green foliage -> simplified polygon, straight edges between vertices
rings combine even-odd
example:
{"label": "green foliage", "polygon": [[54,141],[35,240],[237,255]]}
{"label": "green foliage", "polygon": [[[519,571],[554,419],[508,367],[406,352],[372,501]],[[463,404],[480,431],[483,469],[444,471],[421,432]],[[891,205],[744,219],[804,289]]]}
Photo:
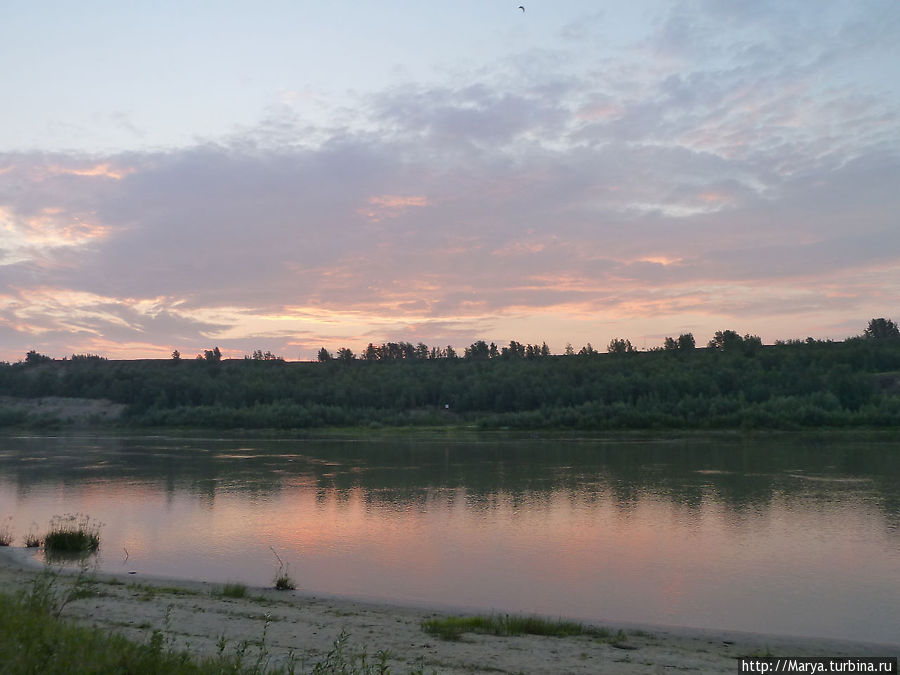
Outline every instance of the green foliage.
{"label": "green foliage", "polygon": [[[341,675],[386,675],[390,672],[388,651],[377,651],[375,660],[370,662],[365,649],[358,655],[347,655],[348,633],[342,631],[325,658],[308,669],[298,669],[294,654],[290,654],[284,667],[271,667],[266,639],[269,622],[268,616],[254,655],[247,653],[251,643],[243,641],[227,652],[228,640],[223,637],[218,640],[218,655],[201,658],[175,648],[170,608],[166,612],[164,627],[150,630],[146,642],[137,642],[103,629],[84,627],[60,618],[63,608],[71,601],[96,595],[93,577],[82,568],[82,573],[63,584],[58,573],[46,571],[36,576],[30,591],[15,596],[0,592],[0,673],[68,673],[74,675],[98,673],[128,673],[136,675],[158,675],[162,673],[177,675]],[[420,667],[409,675],[425,675]]]}
{"label": "green foliage", "polygon": [[611,632],[603,628],[587,626],[579,622],[564,620],[554,620],[533,616],[507,615],[486,615],[463,617],[451,616],[427,620],[422,623],[422,629],[426,632],[446,640],[459,640],[463,633],[469,632],[501,636],[536,635],[555,637],[565,637],[585,635],[601,638],[611,637]]}
{"label": "green foliage", "polygon": [[348,657],[344,652],[349,638],[349,633],[342,631],[323,661],[316,664],[311,672],[314,675],[389,675],[390,671],[388,664],[389,652],[382,650],[376,653],[376,661],[371,664],[365,651],[357,658]]}
{"label": "green foliage", "polygon": [[[126,406],[121,424],[144,427],[185,427],[227,429],[303,429],[327,427],[426,426],[469,425],[484,428],[552,428],[598,430],[673,428],[677,429],[842,427],[849,426],[900,426],[900,380],[890,374],[900,371],[900,340],[863,337],[838,342],[790,341],[764,347],[758,337],[720,330],[706,349],[696,347],[692,334],[666,339],[660,351],[634,352],[627,339],[617,341],[612,353],[598,353],[590,344],[567,355],[551,356],[546,346],[512,342],[501,350],[483,340],[471,344],[460,359],[450,350],[398,342],[369,346],[359,359],[348,349],[339,350],[336,357],[321,362],[293,363],[267,359],[226,360],[212,367],[203,359],[183,362],[175,369],[169,361],[56,361],[33,367],[20,364],[0,367],[0,395],[23,397],[55,396],[106,399]],[[39,415],[37,407],[26,409],[0,406],[0,426],[59,426],[65,422]]]}
{"label": "green foliage", "polygon": [[365,652],[358,656],[346,655],[345,650],[348,634],[342,633],[327,656],[308,670],[299,670],[293,661],[285,668],[269,667],[264,637],[257,660],[245,663],[247,644],[238,645],[233,653],[225,653],[225,641],[221,643],[220,653],[215,657],[197,658],[166,643],[166,631],[153,630],[145,643],[139,643],[101,629],[83,627],[50,614],[37,603],[0,593],[0,670],[5,673],[67,673],[73,675],[97,673],[128,673],[134,675],[223,675],[280,675],[308,673],[318,675],[386,675],[389,671],[387,652],[378,652],[375,663],[370,663]]}

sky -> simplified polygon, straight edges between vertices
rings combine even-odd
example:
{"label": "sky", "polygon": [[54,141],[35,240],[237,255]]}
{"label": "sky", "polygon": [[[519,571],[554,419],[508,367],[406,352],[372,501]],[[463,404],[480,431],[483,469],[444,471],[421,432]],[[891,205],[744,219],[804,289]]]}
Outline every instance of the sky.
{"label": "sky", "polygon": [[463,348],[476,340],[548,344],[554,353],[589,343],[602,351],[612,338],[628,338],[639,350],[691,331],[700,345],[725,328],[775,339],[842,339],[862,332],[872,317],[900,318],[900,3],[895,0],[635,0],[625,3],[567,0],[490,0],[426,3],[418,1],[82,2],[7,2],[0,6],[0,360],[19,361],[31,348],[54,357],[88,353],[114,358],[166,358],[175,349],[189,357],[218,345],[227,358],[268,350],[290,360],[314,358],[318,350],[399,341]]}

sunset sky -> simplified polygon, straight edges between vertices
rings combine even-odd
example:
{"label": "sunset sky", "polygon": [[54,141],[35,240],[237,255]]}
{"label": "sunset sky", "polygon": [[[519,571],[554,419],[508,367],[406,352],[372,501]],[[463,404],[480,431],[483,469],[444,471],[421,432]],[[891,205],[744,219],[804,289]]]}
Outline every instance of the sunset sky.
{"label": "sunset sky", "polygon": [[554,353],[590,342],[601,351],[612,337],[629,338],[637,348],[659,346],[665,336],[692,331],[701,345],[722,328],[760,335],[764,341],[808,337],[840,339],[861,333],[872,316],[900,319],[900,3],[895,0],[638,0],[622,3],[570,0],[522,0],[263,2],[5,2],[0,22],[0,360],[19,361],[30,348],[55,357],[88,352],[114,358],[190,356],[217,345],[227,357],[269,350],[290,360],[314,358],[317,350],[401,340],[462,348],[475,340],[547,342]]}

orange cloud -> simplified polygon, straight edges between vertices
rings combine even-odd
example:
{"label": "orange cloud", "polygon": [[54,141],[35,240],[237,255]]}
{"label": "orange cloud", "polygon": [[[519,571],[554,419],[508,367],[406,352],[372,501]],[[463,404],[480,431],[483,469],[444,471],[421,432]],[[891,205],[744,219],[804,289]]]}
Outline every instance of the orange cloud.
{"label": "orange cloud", "polygon": [[683,259],[682,258],[678,258],[663,256],[651,256],[639,258],[634,262],[645,262],[657,264],[665,266],[681,263]]}
{"label": "orange cloud", "polygon": [[85,221],[78,216],[74,216],[70,219],[58,218],[64,211],[58,208],[44,208],[40,215],[25,219],[24,237],[28,244],[50,246],[77,246],[92,240],[106,238],[111,231],[109,227]]}
{"label": "orange cloud", "polygon": [[379,195],[369,198],[367,207],[357,208],[357,213],[377,222],[389,218],[397,217],[410,208],[415,208],[429,206],[430,202],[426,196]]}
{"label": "orange cloud", "polygon": [[[110,340],[103,338],[95,338],[73,349],[73,353],[84,352],[102,354],[112,359],[169,358],[176,347],[169,345],[162,345],[149,342],[131,341],[122,342]],[[223,349],[226,358],[241,357],[242,353],[233,351],[229,353]],[[195,354],[182,353],[182,358],[193,358]]]}
{"label": "orange cloud", "polygon": [[109,163],[102,163],[91,167],[83,168],[71,168],[54,165],[48,167],[48,171],[52,174],[57,175],[71,175],[91,177],[101,177],[119,180],[137,171],[132,168],[122,168],[114,167]]}
{"label": "orange cloud", "polygon": [[699,200],[706,203],[718,203],[731,202],[732,200],[731,196],[720,192],[705,192],[697,195]]}

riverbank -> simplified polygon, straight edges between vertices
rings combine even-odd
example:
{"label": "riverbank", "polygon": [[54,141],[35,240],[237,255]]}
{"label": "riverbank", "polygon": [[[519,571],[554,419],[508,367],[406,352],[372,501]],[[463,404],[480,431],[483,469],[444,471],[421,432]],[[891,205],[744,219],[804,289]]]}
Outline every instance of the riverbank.
{"label": "riverbank", "polygon": [[[65,606],[62,616],[146,643],[155,631],[161,631],[169,647],[199,655],[216,655],[223,647],[226,654],[245,645],[250,662],[262,651],[271,665],[285,664],[292,652],[298,664],[309,667],[325,657],[341,633],[349,634],[345,653],[389,651],[392,672],[401,673],[424,667],[424,671],[452,675],[477,672],[536,673],[660,673],[676,670],[705,673],[734,673],[737,657],[752,655],[826,656],[897,655],[900,645],[875,645],[835,640],[799,638],[662,627],[608,626],[610,638],[583,636],[561,638],[531,635],[507,637],[467,633],[459,641],[446,641],[423,632],[421,622],[445,615],[426,609],[321,597],[305,592],[250,588],[244,598],[223,597],[221,585],[197,581],[140,577],[136,575],[97,573],[94,582]],[[6,593],[28,588],[45,566],[33,559],[34,549],[2,548],[0,552],[0,586]],[[70,588],[75,578],[62,573],[55,582],[60,589]]]}

